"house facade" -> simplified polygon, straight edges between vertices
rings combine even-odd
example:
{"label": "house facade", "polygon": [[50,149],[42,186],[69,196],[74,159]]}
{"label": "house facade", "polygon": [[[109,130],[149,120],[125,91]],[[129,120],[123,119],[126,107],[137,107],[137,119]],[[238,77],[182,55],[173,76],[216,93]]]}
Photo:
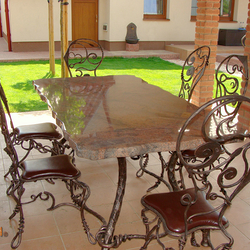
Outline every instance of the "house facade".
{"label": "house facade", "polygon": [[[125,38],[127,33],[127,25],[133,22],[137,27],[137,34],[141,50],[156,49],[164,49],[167,44],[194,44],[195,36],[197,0],[89,0],[68,0],[68,35],[69,41],[82,37],[91,38],[99,41],[106,50],[125,50],[126,46]],[[37,0],[33,1],[27,0],[1,0],[1,18],[3,35],[7,41],[8,36],[6,18],[6,12],[9,16],[9,37],[11,41],[13,51],[29,51],[48,50],[48,0]],[[220,14],[219,29],[238,29],[246,26],[248,14],[248,0],[221,0],[221,7]],[[60,2],[53,0],[54,37],[56,46],[56,50],[60,50]],[[7,4],[9,12],[5,11]]]}

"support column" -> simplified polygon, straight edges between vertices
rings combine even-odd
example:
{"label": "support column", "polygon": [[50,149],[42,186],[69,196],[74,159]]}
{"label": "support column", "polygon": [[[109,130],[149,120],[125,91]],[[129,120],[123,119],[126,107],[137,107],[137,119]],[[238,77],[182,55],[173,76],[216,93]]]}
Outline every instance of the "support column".
{"label": "support column", "polygon": [[210,58],[209,60],[209,64],[203,76],[195,88],[192,97],[192,101],[195,105],[200,106],[213,98],[214,77],[215,73],[215,67],[216,57],[218,38],[218,26],[219,16],[220,0],[197,0],[197,16],[195,36],[195,48],[205,45],[209,46],[211,50]]}
{"label": "support column", "polygon": [[53,77],[54,75],[55,77],[55,53],[54,36],[54,27],[53,10],[53,0],[48,0],[48,14],[49,18],[48,22],[49,24],[49,55],[50,67],[50,71]]}
{"label": "support column", "polygon": [[67,0],[60,0],[60,5],[61,3],[60,10],[60,16],[61,34],[61,77],[63,78],[68,77],[68,71],[63,57],[66,52],[68,45],[68,4]]}

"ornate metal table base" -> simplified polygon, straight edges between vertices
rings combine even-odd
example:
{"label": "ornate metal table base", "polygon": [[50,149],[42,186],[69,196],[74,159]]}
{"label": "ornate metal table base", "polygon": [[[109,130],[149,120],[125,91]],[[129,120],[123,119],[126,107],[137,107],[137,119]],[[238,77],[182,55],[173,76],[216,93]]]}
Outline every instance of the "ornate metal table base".
{"label": "ornate metal table base", "polygon": [[[88,236],[88,238],[91,244],[95,244],[98,242],[102,250],[114,248],[118,248],[121,244],[127,240],[136,239],[145,239],[145,235],[133,234],[118,235],[114,235],[115,227],[120,214],[121,209],[124,195],[125,191],[127,175],[127,165],[125,157],[118,157],[119,174],[118,179],[118,183],[115,200],[113,206],[110,216],[108,224],[103,217],[87,207],[86,204],[82,210],[82,215],[83,225]],[[90,230],[84,218],[83,214],[85,210],[89,212],[101,221],[103,225],[101,227],[97,233],[95,237],[90,232]]]}

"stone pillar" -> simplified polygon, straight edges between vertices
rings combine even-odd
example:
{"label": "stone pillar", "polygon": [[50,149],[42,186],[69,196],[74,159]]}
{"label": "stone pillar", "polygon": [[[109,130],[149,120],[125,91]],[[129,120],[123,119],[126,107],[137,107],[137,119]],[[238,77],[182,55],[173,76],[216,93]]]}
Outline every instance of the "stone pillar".
{"label": "stone pillar", "polygon": [[209,64],[203,76],[195,88],[192,97],[192,101],[195,105],[200,106],[213,98],[213,94],[215,67],[216,57],[218,38],[218,26],[219,16],[220,0],[197,0],[197,17],[195,35],[195,48],[205,45],[209,46],[211,50],[210,58],[209,60]]}
{"label": "stone pillar", "polygon": [[[249,71],[248,74],[250,77],[249,72],[250,74],[250,0],[249,0],[248,7],[248,16],[246,30],[246,38],[245,43],[244,54],[248,56],[248,67]],[[250,105],[242,105],[239,114],[239,121],[241,122],[245,129],[246,129],[250,130]],[[248,80],[248,88],[245,95],[250,98],[250,85],[249,87],[250,82]],[[244,87],[245,81],[244,83],[244,78],[242,82],[242,87]]]}

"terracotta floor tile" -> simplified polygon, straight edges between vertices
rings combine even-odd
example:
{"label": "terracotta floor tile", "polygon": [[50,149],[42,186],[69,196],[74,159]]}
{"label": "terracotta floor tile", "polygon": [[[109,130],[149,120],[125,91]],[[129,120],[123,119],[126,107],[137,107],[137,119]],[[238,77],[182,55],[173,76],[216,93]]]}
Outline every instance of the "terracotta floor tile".
{"label": "terracotta floor tile", "polygon": [[23,240],[18,250],[65,250],[63,243],[60,236],[50,236],[52,237],[47,237],[38,239],[28,240]]}
{"label": "terracotta floor tile", "polygon": [[8,201],[9,198],[8,197],[6,194],[7,185],[6,184],[2,184],[1,186],[0,184],[0,201]]}
{"label": "terracotta floor tile", "polygon": [[101,249],[98,243],[94,245],[90,244],[85,233],[82,230],[81,232],[77,232],[66,234],[62,234],[61,236],[65,245],[66,250],[99,250]]}
{"label": "terracotta floor tile", "polygon": [[75,208],[66,206],[64,206],[53,211],[53,215],[55,219],[56,223],[57,226],[61,234],[71,233],[72,232],[83,231],[83,227],[82,225],[80,211]]}
{"label": "terracotta floor tile", "polygon": [[114,184],[110,178],[104,173],[96,173],[94,174],[89,174],[81,175],[79,178],[79,180],[86,183],[91,189],[107,187],[115,185]]}
{"label": "terracotta floor tile", "polygon": [[[25,225],[22,243],[18,249],[33,250],[53,249],[54,250],[83,250],[102,249],[99,245],[91,245],[88,240],[83,228],[79,211],[71,207],[64,206],[53,211],[45,210],[51,205],[51,198],[47,201],[42,201],[38,200],[30,204],[24,205]],[[82,173],[80,179],[87,183],[91,189],[91,195],[87,202],[88,206],[101,214],[108,221],[116,193],[118,174],[117,159],[110,159],[94,161],[76,157],[76,165]],[[133,160],[127,157],[127,182],[123,204],[119,219],[116,226],[115,234],[135,233],[142,234],[145,232],[145,228],[141,221],[141,212],[142,206],[140,202],[141,197],[146,194],[146,190],[155,182],[155,178],[145,174],[140,178],[136,178],[136,172],[139,168],[139,162]],[[233,249],[247,250],[250,249],[250,201],[249,188],[246,188],[235,200],[232,205],[226,216],[232,222],[228,230],[236,240]],[[9,234],[5,237],[0,237],[0,250],[10,249],[10,242],[18,225],[19,215],[9,222],[8,218],[12,212],[15,204],[11,198],[6,196],[5,191],[10,182],[10,179],[4,180],[3,176],[10,166],[11,162],[6,153],[2,151],[4,144],[2,136],[0,136],[0,158],[3,158],[0,162],[0,227],[2,227],[4,232]],[[26,191],[23,196],[23,201],[28,201],[31,194],[37,194],[41,191],[46,190],[55,194],[56,202],[71,201],[69,192],[66,188],[64,183],[58,180],[54,186],[45,181],[25,184]],[[92,233],[95,234],[101,226],[101,222],[92,215],[85,211],[85,217]],[[118,249],[123,250],[138,250],[143,244],[145,240],[135,240],[135,239],[121,244]],[[152,153],[150,157],[149,169],[159,173],[161,169],[159,158],[157,153]],[[164,237],[162,240],[167,247],[173,247],[178,250],[178,241],[170,237]],[[212,232],[212,239],[214,245],[218,245],[224,237],[218,232]],[[148,250],[157,250],[163,249],[153,240],[148,247]],[[47,157],[47,154],[41,154],[36,151],[32,151],[29,157],[34,158]],[[166,192],[169,190],[162,184],[151,193]],[[196,250],[199,248],[191,247],[189,240],[186,245],[185,250]],[[168,162],[169,152],[163,152],[164,159]],[[200,241],[200,234],[197,234],[198,243]],[[18,149],[18,152],[23,155],[22,149]],[[199,249],[204,250],[209,248],[200,247]]]}
{"label": "terracotta floor tile", "polygon": [[87,199],[87,204],[89,204],[91,206],[97,206],[107,204],[113,204],[113,203],[115,199],[115,195],[117,190],[115,186],[114,185],[110,187],[102,187],[91,189],[91,194],[88,200]]}
{"label": "terracotta floor tile", "polygon": [[1,220],[0,222],[0,226],[2,229],[3,235],[4,236],[0,237],[0,250],[1,248],[1,244],[5,244],[9,243],[9,250],[10,248],[10,243],[16,232],[15,233],[14,228],[12,224],[9,220]]}
{"label": "terracotta floor tile", "polygon": [[0,205],[0,221],[4,220],[8,220],[9,217],[12,211],[10,207],[9,200],[1,200]]}
{"label": "terracotta floor tile", "polygon": [[[25,227],[23,235],[23,240],[27,240],[52,236],[58,236],[59,232],[57,227],[52,213],[48,213],[43,215],[29,216],[25,218]],[[16,224],[19,219],[18,214],[13,220]]]}

